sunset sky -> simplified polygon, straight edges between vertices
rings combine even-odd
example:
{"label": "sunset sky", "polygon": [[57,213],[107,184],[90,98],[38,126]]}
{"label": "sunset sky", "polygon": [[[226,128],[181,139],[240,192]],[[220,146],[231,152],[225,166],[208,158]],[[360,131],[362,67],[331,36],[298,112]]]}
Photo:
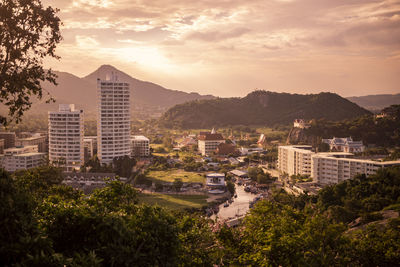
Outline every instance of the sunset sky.
{"label": "sunset sky", "polygon": [[59,15],[63,22],[62,34],[64,39],[56,51],[63,58],[59,61],[47,61],[46,66],[80,76],[85,76],[103,64],[110,64],[138,79],[150,81],[171,89],[221,96],[243,96],[257,88],[280,92],[303,93],[317,93],[323,91],[330,91],[346,96],[386,93],[400,93],[400,0],[376,1],[372,0],[182,0],[44,0],[43,3],[60,9]]}

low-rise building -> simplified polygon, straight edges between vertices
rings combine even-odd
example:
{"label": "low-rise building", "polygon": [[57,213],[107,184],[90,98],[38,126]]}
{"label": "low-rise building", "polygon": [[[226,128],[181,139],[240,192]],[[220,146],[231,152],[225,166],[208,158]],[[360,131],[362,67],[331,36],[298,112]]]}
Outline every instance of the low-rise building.
{"label": "low-rise building", "polygon": [[17,147],[20,146],[26,146],[37,145],[38,147],[38,152],[45,153],[47,148],[46,137],[39,134],[35,134],[29,137],[19,138],[16,139],[15,143]]}
{"label": "low-rise building", "polygon": [[150,154],[150,146],[149,144],[150,142],[148,138],[144,136],[138,136],[131,136],[132,156],[135,157],[148,157]]}
{"label": "low-rise building", "polygon": [[335,184],[354,177],[355,175],[360,174],[370,175],[375,173],[378,169],[396,165],[400,165],[400,161],[392,161],[384,162],[361,159],[354,158],[354,154],[346,152],[338,152],[316,153],[311,151],[311,146],[294,146],[280,146],[278,149],[278,170],[282,173],[289,175],[309,175],[313,180],[313,182],[322,185]]}
{"label": "low-rise building", "polygon": [[201,133],[198,138],[198,149],[200,153],[204,156],[207,155],[211,155],[216,152],[216,151],[218,147],[221,143],[225,143],[225,141],[222,135],[218,133],[216,133],[214,129],[212,132],[208,133]]}
{"label": "low-rise building", "polygon": [[[80,189],[85,193],[91,193],[94,189],[104,187],[107,183],[107,181],[112,181],[116,179],[116,173],[95,173],[67,172],[63,172],[63,179],[62,183],[72,187],[76,189]],[[127,180],[121,177],[120,180],[124,182]]]}
{"label": "low-rise building", "polygon": [[331,151],[339,151],[353,153],[360,153],[364,151],[365,150],[365,146],[363,145],[362,141],[353,141],[352,137],[342,138],[337,138],[335,137],[331,139],[322,139],[322,142],[328,144],[330,148]]}
{"label": "low-rise building", "polygon": [[6,149],[10,148],[15,147],[16,136],[15,132],[0,132],[0,139],[4,139],[4,149]]}
{"label": "low-rise building", "polygon": [[15,172],[13,171],[28,169],[40,166],[44,164],[46,155],[45,153],[39,153],[36,145],[34,146],[30,146],[14,148],[4,149],[4,155],[1,161],[1,166],[6,170],[10,172]]}
{"label": "low-rise building", "polygon": [[265,150],[261,147],[254,147],[256,148],[251,147],[245,148],[246,147],[243,147],[239,148],[239,153],[243,156],[251,154],[257,154],[265,152]]}
{"label": "low-rise building", "polygon": [[400,161],[392,161],[382,162],[369,160],[344,157],[340,154],[334,153],[318,153],[312,157],[312,169],[311,176],[314,182],[322,185],[335,184],[351,178],[358,174],[364,174],[368,176],[377,172],[378,169],[396,165],[400,165]]}
{"label": "low-rise building", "polygon": [[235,176],[235,177],[242,178],[248,178],[248,173],[246,171],[238,170],[233,170],[229,172],[231,174]]}
{"label": "low-rise building", "polygon": [[223,173],[211,173],[206,175],[206,186],[209,191],[208,192],[213,194],[224,193],[226,188],[225,181],[225,174]]}

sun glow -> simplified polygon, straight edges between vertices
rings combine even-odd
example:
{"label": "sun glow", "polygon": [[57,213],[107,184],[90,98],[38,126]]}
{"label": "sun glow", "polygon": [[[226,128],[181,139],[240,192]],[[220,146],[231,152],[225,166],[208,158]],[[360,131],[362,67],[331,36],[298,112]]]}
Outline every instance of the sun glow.
{"label": "sun glow", "polygon": [[157,69],[166,72],[174,71],[177,67],[167,58],[162,54],[158,48],[154,47],[142,47],[138,46],[136,47],[112,48],[107,49],[107,52],[118,58],[122,61],[129,63],[136,63],[141,66],[148,69]]}

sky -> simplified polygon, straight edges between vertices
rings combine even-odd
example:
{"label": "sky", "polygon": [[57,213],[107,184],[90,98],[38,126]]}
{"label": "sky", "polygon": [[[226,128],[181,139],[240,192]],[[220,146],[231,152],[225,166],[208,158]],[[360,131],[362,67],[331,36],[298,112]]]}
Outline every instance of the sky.
{"label": "sky", "polygon": [[280,92],[303,93],[336,92],[344,97],[386,93],[400,93],[400,0],[194,0],[42,0],[43,4],[60,9],[59,16],[63,22],[62,31],[63,40],[56,50],[61,60],[46,60],[46,66],[61,71],[69,72],[80,77],[85,76],[94,71],[102,64],[109,64],[138,79],[154,82],[167,88],[225,97],[232,96],[244,96],[256,89]]}

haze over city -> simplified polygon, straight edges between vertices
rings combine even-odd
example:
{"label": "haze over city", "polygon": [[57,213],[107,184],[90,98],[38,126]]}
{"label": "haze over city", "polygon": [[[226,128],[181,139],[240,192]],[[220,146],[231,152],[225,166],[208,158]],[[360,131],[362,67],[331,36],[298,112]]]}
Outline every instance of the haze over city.
{"label": "haze over city", "polygon": [[400,2],[395,0],[378,1],[372,0],[348,0],[330,1],[326,0],[212,1],[205,0],[191,1],[168,0],[162,1],[56,0],[42,2],[60,9],[59,16],[63,22],[62,35],[64,39],[55,52],[62,57],[60,61],[50,60],[46,62],[46,67],[68,72],[83,77],[103,64],[110,64],[138,79],[150,81],[172,89],[221,96],[243,96],[256,88],[280,92],[303,93],[314,93],[329,91],[345,96],[391,93],[399,93],[400,69]]}

